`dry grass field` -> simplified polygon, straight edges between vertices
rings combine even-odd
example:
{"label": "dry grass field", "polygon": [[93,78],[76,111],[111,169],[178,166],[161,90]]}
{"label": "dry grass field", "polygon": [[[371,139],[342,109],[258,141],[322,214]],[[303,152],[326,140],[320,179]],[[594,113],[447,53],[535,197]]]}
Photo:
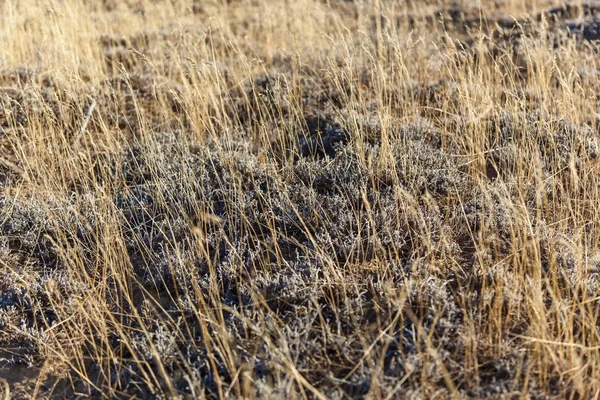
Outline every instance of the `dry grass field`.
{"label": "dry grass field", "polygon": [[0,398],[289,399],[600,399],[600,34],[600,2],[532,0],[207,0],[7,0],[0,2]]}

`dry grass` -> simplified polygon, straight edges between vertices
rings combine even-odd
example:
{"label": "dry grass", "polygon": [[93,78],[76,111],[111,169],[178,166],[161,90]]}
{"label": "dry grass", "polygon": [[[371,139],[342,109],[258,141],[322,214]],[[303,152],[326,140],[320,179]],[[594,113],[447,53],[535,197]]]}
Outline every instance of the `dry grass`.
{"label": "dry grass", "polygon": [[599,50],[594,37],[600,6],[593,2],[501,1],[480,3],[466,1],[302,0],[158,1],[10,0],[0,4],[0,384],[10,398],[374,398],[559,398],[588,399],[600,397],[600,211]]}

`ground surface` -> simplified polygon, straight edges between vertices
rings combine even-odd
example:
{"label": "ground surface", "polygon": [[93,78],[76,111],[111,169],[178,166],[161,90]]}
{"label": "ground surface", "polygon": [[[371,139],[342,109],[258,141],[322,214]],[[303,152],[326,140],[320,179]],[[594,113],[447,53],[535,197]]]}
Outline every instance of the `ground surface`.
{"label": "ground surface", "polygon": [[0,384],[9,398],[370,398],[374,399],[517,398],[597,398],[600,393],[600,188],[599,184],[600,6],[597,2],[515,1],[291,1],[9,0],[0,4]]}

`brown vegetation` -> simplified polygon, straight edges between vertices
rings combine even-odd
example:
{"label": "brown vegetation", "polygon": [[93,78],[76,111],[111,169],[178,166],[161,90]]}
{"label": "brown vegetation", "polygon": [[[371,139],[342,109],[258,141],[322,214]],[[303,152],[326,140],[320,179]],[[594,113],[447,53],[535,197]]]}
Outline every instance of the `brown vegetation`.
{"label": "brown vegetation", "polygon": [[475,2],[467,1],[302,0],[154,1],[10,0],[0,3],[0,379],[11,398],[416,398],[596,398],[600,392],[600,252],[600,134],[598,126],[600,7],[596,2],[516,1]]}

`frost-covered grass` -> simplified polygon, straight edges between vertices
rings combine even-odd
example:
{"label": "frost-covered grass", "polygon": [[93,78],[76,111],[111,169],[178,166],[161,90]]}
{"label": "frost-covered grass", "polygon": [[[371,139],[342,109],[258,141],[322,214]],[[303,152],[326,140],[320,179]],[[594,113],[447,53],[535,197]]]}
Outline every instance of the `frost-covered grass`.
{"label": "frost-covered grass", "polygon": [[0,4],[0,380],[13,398],[376,398],[592,398],[600,392],[599,272],[600,209],[598,104],[600,60],[593,31],[600,11],[593,1],[560,6],[552,1],[519,2],[373,1],[141,1],[25,0]]}

